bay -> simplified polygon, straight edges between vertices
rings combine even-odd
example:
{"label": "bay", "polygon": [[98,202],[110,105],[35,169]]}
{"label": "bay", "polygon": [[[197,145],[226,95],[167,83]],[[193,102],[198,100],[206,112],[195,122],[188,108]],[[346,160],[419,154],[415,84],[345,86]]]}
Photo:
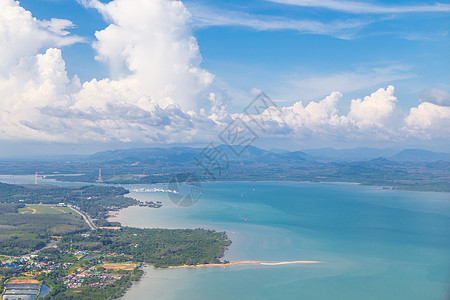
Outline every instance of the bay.
{"label": "bay", "polygon": [[[319,260],[321,264],[303,264],[270,266],[254,265],[157,270],[150,267],[146,268],[146,275],[127,292],[123,299],[400,299],[448,299],[450,288],[450,198],[448,193],[417,192],[390,190],[354,184],[342,184],[291,182],[219,182],[203,184],[203,195],[199,202],[191,207],[181,208],[172,204],[164,192],[132,192],[130,196],[143,200],[161,201],[164,205],[159,209],[132,207],[122,210],[113,220],[121,221],[123,225],[154,228],[209,228],[227,232],[233,243],[224,258],[231,261],[255,260],[264,261]],[[164,185],[134,185],[128,187],[135,190],[139,188],[164,188]]]}

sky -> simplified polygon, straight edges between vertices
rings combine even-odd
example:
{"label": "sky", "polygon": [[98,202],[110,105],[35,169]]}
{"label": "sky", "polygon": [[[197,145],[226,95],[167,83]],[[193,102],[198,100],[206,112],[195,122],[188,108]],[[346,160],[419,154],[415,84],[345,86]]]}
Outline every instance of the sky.
{"label": "sky", "polygon": [[[263,148],[281,148],[293,150],[323,147],[423,148],[450,152],[450,2],[416,1],[261,0],[257,1],[188,0],[184,1],[158,0],[26,0],[20,1],[0,0],[0,141],[0,155],[48,153],[83,154],[106,149],[179,145],[205,146],[211,142],[224,143],[222,132],[239,119],[258,136],[252,143]],[[272,107],[258,112],[260,118],[268,118],[261,128],[245,110],[262,91],[270,98]]]}

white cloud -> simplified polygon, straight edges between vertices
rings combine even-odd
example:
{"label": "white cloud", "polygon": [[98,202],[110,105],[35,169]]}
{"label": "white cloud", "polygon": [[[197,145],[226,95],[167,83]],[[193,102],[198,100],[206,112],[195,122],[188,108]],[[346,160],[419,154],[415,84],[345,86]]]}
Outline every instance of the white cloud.
{"label": "white cloud", "polygon": [[314,7],[323,8],[355,14],[359,14],[363,13],[370,14],[379,14],[402,13],[422,13],[445,12],[450,12],[450,4],[437,3],[432,5],[408,5],[400,6],[390,5],[392,6],[379,5],[366,2],[327,0],[322,0],[318,1],[314,0],[266,0],[268,1],[282,4],[293,5],[308,7]]}
{"label": "white cloud", "polygon": [[327,136],[331,137],[335,128],[341,127],[341,123],[346,121],[338,114],[337,105],[343,95],[339,92],[332,92],[329,96],[318,102],[311,101],[305,107],[301,101],[289,107],[282,108],[282,119],[278,120],[285,123],[289,130],[295,132],[301,136],[311,136],[322,137]]}
{"label": "white cloud", "polygon": [[[200,134],[199,130],[206,128],[213,130],[215,123],[205,116],[183,112],[179,107],[172,105],[162,108],[148,97],[143,96],[126,87],[126,82],[110,80],[93,80],[80,85],[78,78],[68,79],[60,49],[50,48],[46,52],[26,59],[11,71],[8,78],[0,80],[0,125],[0,132],[2,139],[21,140],[59,141],[69,143],[93,141],[105,142],[116,141],[129,142],[133,141],[171,143],[182,141],[190,142]],[[205,131],[204,138],[209,135]]]}
{"label": "white cloud", "polygon": [[62,36],[66,36],[70,34],[71,33],[65,29],[69,29],[77,27],[69,20],[64,19],[52,18],[50,21],[46,20],[42,21],[38,21],[41,26],[48,29],[51,32],[56,34],[57,35]]}
{"label": "white cloud", "polygon": [[[43,54],[37,54],[48,45],[54,47],[73,42],[67,35],[66,28],[73,26],[71,22],[62,20],[39,21],[15,2],[3,2],[0,12],[13,10],[0,19],[4,24],[0,37],[5,43],[0,44],[0,53],[15,54],[7,48],[26,45],[25,41],[15,44],[11,36],[21,36],[34,46],[23,52],[7,58],[1,69],[0,84],[0,131],[2,139],[72,142],[99,141],[103,142],[118,141],[169,142],[189,142],[200,135],[199,130],[206,129],[213,130],[216,124],[203,112],[199,114],[198,109],[203,103],[210,103],[217,114],[223,115],[221,97],[212,93],[208,88],[213,78],[211,74],[199,67],[201,59],[197,43],[186,23],[190,15],[179,1],[142,1],[137,7],[135,2],[116,0],[106,5],[95,1],[99,9],[112,24],[96,34],[98,40],[95,45],[99,59],[109,62],[115,59],[119,59],[127,70],[118,70],[117,78],[95,79],[81,84],[76,75],[71,81],[67,76],[65,63],[58,48],[48,48]],[[204,131],[202,138],[209,137],[208,133]],[[194,108],[197,112],[189,111]]]}
{"label": "white cloud", "polygon": [[[313,15],[308,18],[292,18],[267,14],[256,14],[242,11],[222,9],[206,5],[199,1],[187,2],[188,7],[193,16],[192,21],[194,27],[198,28],[216,26],[222,26],[241,27],[259,31],[270,31],[283,30],[296,31],[302,34],[309,34],[326,35],[341,39],[353,39],[359,36],[362,29],[374,23],[391,19],[393,16],[382,16],[386,14],[395,15],[406,13],[450,13],[450,4],[437,3],[430,5],[384,5],[359,1],[313,0],[265,0],[269,2],[304,7],[322,8],[347,13],[347,15],[328,16],[318,19]],[[398,34],[403,39],[413,40],[435,39],[447,35],[446,31],[437,33],[433,32],[402,32]],[[81,0],[85,3],[89,0]],[[373,14],[369,18],[367,14]],[[389,32],[381,32],[386,35]],[[393,31],[389,34],[397,34]],[[372,16],[376,14],[381,16]]]}
{"label": "white cloud", "polygon": [[450,107],[442,106],[427,102],[425,102],[416,107],[411,108],[409,114],[406,119],[406,125],[405,130],[411,135],[417,136],[419,135],[423,138],[427,139],[436,138],[450,139]]}
{"label": "white cloud", "polygon": [[[213,76],[200,67],[201,57],[197,43],[189,29],[189,14],[180,2],[166,0],[142,1],[137,6],[136,1],[115,0],[105,5],[95,0],[86,3],[100,11],[111,23],[107,28],[97,33],[95,47],[99,59],[111,64],[116,59],[120,61],[112,78],[96,79],[82,83],[76,76],[69,80],[61,51],[57,47],[70,42],[64,28],[72,26],[70,22],[51,21],[52,26],[35,19],[15,2],[0,0],[5,10],[13,9],[18,20],[10,20],[0,13],[2,23],[0,35],[0,53],[6,53],[7,59],[0,68],[0,135],[3,140],[23,140],[54,141],[70,143],[99,142],[185,143],[211,141],[235,116],[248,117],[241,115],[231,115],[226,109],[227,96],[214,91],[211,85]],[[312,138],[326,140],[392,140],[450,138],[449,107],[425,102],[403,114],[397,110],[393,86],[381,89],[362,99],[351,100],[349,112],[340,112],[338,108],[343,94],[335,91],[320,101],[313,101],[304,106],[302,101],[281,109],[283,114],[268,122],[267,135],[295,139]],[[19,46],[8,35],[18,35],[29,48],[16,54],[7,48]],[[208,102],[209,108],[202,107]]]}
{"label": "white cloud", "polygon": [[83,41],[80,37],[68,35],[64,29],[74,26],[70,21],[58,19],[53,19],[49,21],[40,21],[33,17],[30,12],[22,8],[19,3],[12,0],[0,0],[0,76],[5,74],[7,70],[18,63],[21,58],[37,53],[40,49],[52,46],[60,47]]}
{"label": "white cloud", "polygon": [[390,85],[386,90],[381,88],[369,96],[366,96],[363,100],[359,99],[352,100],[348,117],[360,128],[375,126],[376,127],[383,127],[392,116],[394,112],[397,101],[397,99],[394,95],[394,86]]}
{"label": "white cloud", "polygon": [[14,139],[33,139],[58,140],[63,131],[56,136],[50,134],[45,130],[35,130],[26,124],[37,123],[42,124],[44,127],[48,125],[48,121],[43,115],[41,110],[48,106],[55,107],[64,107],[70,105],[70,97],[67,92],[72,84],[77,85],[76,79],[73,83],[67,78],[64,61],[62,59],[60,49],[49,48],[45,54],[39,54],[35,56],[23,58],[19,64],[12,68],[6,78],[0,78],[0,97],[1,125],[0,130],[3,138]]}
{"label": "white cloud", "polygon": [[[282,115],[275,114],[271,120],[267,120],[264,134],[279,137],[291,138],[296,140],[303,139],[334,141],[393,141],[424,140],[436,138],[450,138],[450,108],[429,103],[422,103],[417,107],[411,108],[409,114],[402,113],[396,106],[398,100],[394,95],[394,87],[390,86],[385,89],[381,88],[363,99],[353,99],[347,113],[338,112],[338,104],[342,99],[342,93],[334,92],[319,102],[313,101],[304,106],[301,101],[287,107],[281,107]],[[250,125],[252,123],[250,117],[242,115],[235,115],[247,120]],[[267,112],[260,116],[268,116]]]}
{"label": "white cloud", "polygon": [[421,96],[420,94],[419,101],[422,102],[428,102],[444,106],[450,106],[450,93],[447,92],[443,90],[436,89],[434,88],[435,89],[426,90],[422,91]]}
{"label": "white cloud", "polygon": [[251,14],[243,12],[226,10],[209,7],[198,4],[190,4],[189,9],[193,16],[193,26],[198,27],[227,26],[244,27],[260,31],[290,30],[308,34],[315,34],[328,35],[343,39],[347,39],[352,37],[356,34],[358,30],[372,22],[368,21],[349,19],[342,21],[331,21],[328,23],[312,20],[293,19],[285,17]]}
{"label": "white cloud", "polygon": [[149,97],[161,106],[164,107],[170,104],[176,104],[186,110],[197,110],[208,103],[209,87],[213,81],[214,76],[199,66],[202,60],[196,38],[192,34],[188,25],[190,15],[182,3],[178,1],[157,0],[153,1],[139,0],[133,1],[117,0],[104,4],[94,0],[84,4],[96,8],[111,24],[107,28],[96,33],[97,41],[93,44],[98,54],[97,59],[107,62],[111,67],[113,78],[118,79],[135,92]]}

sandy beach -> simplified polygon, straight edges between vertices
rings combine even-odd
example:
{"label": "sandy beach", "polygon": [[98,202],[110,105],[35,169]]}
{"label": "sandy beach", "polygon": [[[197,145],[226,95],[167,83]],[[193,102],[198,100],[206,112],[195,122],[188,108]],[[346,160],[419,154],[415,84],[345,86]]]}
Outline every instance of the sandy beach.
{"label": "sandy beach", "polygon": [[205,264],[193,265],[171,266],[167,268],[187,268],[208,267],[223,267],[237,265],[259,265],[274,266],[278,265],[297,264],[309,264],[324,263],[321,261],[312,261],[307,260],[303,261],[288,261],[276,262],[254,261],[238,261],[220,264]]}

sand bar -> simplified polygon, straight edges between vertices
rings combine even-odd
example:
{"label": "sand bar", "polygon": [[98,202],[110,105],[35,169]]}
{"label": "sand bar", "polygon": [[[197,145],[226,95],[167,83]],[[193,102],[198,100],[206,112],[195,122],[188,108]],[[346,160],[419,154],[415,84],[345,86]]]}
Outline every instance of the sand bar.
{"label": "sand bar", "polygon": [[297,264],[311,264],[324,263],[321,261],[313,261],[305,260],[303,261],[284,261],[280,262],[250,261],[238,261],[220,264],[205,264],[191,265],[173,266],[167,267],[170,268],[187,268],[208,267],[223,267],[237,265],[259,265],[274,266],[278,265]]}

